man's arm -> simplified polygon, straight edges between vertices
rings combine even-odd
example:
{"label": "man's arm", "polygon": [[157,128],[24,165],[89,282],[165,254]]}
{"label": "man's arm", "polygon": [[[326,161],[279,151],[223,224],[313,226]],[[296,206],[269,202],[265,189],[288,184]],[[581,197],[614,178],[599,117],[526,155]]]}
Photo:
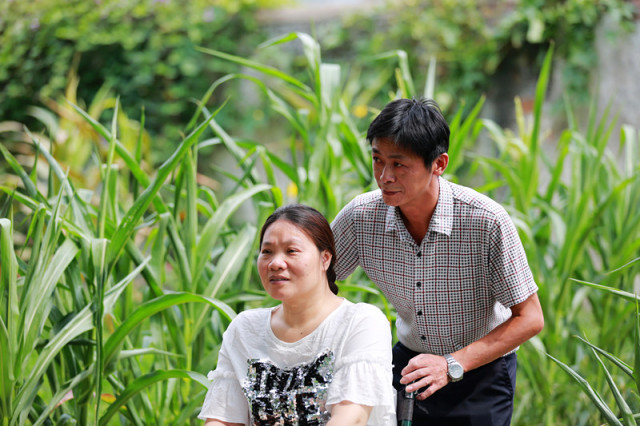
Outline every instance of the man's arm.
{"label": "man's arm", "polygon": [[[526,300],[511,307],[512,316],[502,324],[477,341],[451,354],[463,367],[465,372],[477,368],[490,362],[509,352],[540,332],[544,325],[544,319],[538,296],[534,293]],[[409,361],[401,373],[403,377],[400,382],[406,384],[417,381],[406,387],[409,392],[429,386],[425,391],[418,395],[417,399],[425,399],[446,385],[449,381],[447,373],[448,368],[446,360],[443,356],[420,354]]]}

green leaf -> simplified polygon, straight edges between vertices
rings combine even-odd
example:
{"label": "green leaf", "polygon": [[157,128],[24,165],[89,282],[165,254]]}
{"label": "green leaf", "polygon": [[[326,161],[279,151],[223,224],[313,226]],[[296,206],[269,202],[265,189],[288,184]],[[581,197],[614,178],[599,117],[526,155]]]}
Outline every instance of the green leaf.
{"label": "green leaf", "polygon": [[13,390],[13,385],[16,379],[14,372],[18,347],[17,338],[20,318],[17,285],[18,265],[13,246],[13,229],[11,221],[5,218],[0,218],[0,275],[0,297],[2,301],[0,309],[0,405],[3,413],[9,413]]}
{"label": "green leaf", "polygon": [[201,47],[197,47],[195,49],[207,54],[254,69],[266,75],[272,76],[306,91],[310,91],[309,87],[298,80],[283,72],[272,67],[264,65],[254,61],[241,57],[215,50]]}
{"label": "green leaf", "polygon": [[32,424],[35,426],[43,424],[46,422],[51,414],[58,406],[67,393],[71,392],[82,382],[88,379],[93,373],[93,364],[89,368],[81,372],[66,383],[49,399],[47,407],[41,412],[39,418]]}
{"label": "green leaf", "polygon": [[[64,347],[72,340],[93,328],[93,316],[92,309],[93,305],[91,302],[80,311],[57,333],[51,338],[47,344],[41,351],[33,367],[25,372],[25,381],[16,397],[16,403],[13,408],[12,417],[16,418],[19,414],[24,412],[31,405],[42,377],[50,364]],[[107,292],[104,299],[105,311],[111,311],[114,304],[124,289],[139,273],[147,264],[149,259],[146,260]]]}
{"label": "green leaf", "polygon": [[640,394],[640,299],[636,299],[636,305],[635,328],[634,326],[635,334],[635,339],[634,362],[634,368],[633,375],[637,390]]}
{"label": "green leaf", "polygon": [[184,156],[213,119],[216,114],[212,114],[194,130],[191,134],[186,137],[171,157],[162,164],[159,169],[155,178],[138,198],[133,205],[127,212],[113,235],[111,243],[109,247],[109,253],[108,260],[114,264],[120,253],[128,240],[134,232],[138,222],[155,197],[165,181],[174,170]]}
{"label": "green leaf", "polygon": [[235,312],[227,305],[220,301],[199,295],[190,293],[180,292],[182,293],[169,293],[144,303],[135,310],[116,330],[108,339],[104,346],[104,362],[105,366],[109,363],[116,353],[117,349],[124,339],[132,329],[140,325],[148,317],[161,311],[174,306],[186,303],[194,302],[205,303],[214,308],[230,321],[235,317]]}
{"label": "green leaf", "polygon": [[436,77],[435,79],[436,69],[436,60],[435,56],[431,56],[429,61],[429,65],[427,73],[427,77],[423,94],[424,97],[428,99],[434,99],[435,91],[435,85]]}
{"label": "green leaf", "polygon": [[626,425],[631,426],[637,425],[632,412],[614,381],[613,378],[604,364],[598,355],[598,351],[591,347],[593,353],[605,374],[605,377],[617,403],[618,407],[621,412]]}
{"label": "green leaf", "polygon": [[21,179],[26,190],[28,195],[33,198],[40,198],[39,202],[40,201],[46,203],[46,198],[41,196],[40,195],[35,185],[32,181],[29,176],[24,169],[12,154],[8,150],[4,145],[5,144],[0,144],[0,151],[9,165],[14,171]]}
{"label": "green leaf", "polygon": [[[211,252],[218,241],[218,237],[222,228],[224,227],[228,220],[241,204],[250,199],[256,194],[270,189],[271,185],[261,184],[247,189],[228,197],[218,208],[213,216],[208,220],[199,237],[196,252],[198,255],[195,270],[193,276],[194,282],[199,279],[207,263],[211,256]],[[208,295],[212,296],[216,293],[204,293]]]}
{"label": "green leaf", "polygon": [[617,357],[610,353],[596,346],[584,338],[576,335],[575,337],[579,339],[586,344],[593,350],[603,355],[617,366],[626,374],[633,378],[633,372],[630,366]]}
{"label": "green leaf", "polygon": [[589,282],[572,278],[569,279],[575,282],[581,284],[616,295],[628,300],[633,301],[640,300],[640,296],[621,290],[603,285]]}
{"label": "green leaf", "polygon": [[610,424],[622,426],[622,424],[613,412],[606,404],[602,398],[583,377],[568,366],[547,353],[546,355],[562,368],[579,386],[583,391],[592,401],[596,407],[607,420]]}
{"label": "green leaf", "polygon": [[205,376],[194,372],[182,370],[158,370],[138,378],[131,382],[127,387],[118,397],[115,402],[110,405],[106,412],[100,419],[99,425],[107,425],[109,421],[127,401],[147,387],[157,382],[175,378],[189,379],[199,383],[207,389],[209,383]]}

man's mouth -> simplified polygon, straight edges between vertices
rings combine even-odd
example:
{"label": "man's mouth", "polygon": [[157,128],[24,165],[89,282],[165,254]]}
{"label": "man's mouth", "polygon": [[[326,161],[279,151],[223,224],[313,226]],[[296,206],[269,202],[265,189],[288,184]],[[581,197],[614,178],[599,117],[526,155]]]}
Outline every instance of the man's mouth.
{"label": "man's mouth", "polygon": [[401,192],[397,190],[383,189],[381,189],[383,193],[383,194],[387,195],[391,195]]}

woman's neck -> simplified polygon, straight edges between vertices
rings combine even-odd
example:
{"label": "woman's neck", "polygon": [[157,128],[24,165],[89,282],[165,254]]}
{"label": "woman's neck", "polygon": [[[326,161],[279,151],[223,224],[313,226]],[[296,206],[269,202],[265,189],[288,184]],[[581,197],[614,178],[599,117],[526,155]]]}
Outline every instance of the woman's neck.
{"label": "woman's neck", "polygon": [[337,296],[329,290],[328,294],[324,294],[320,297],[312,297],[299,301],[283,301],[282,305],[272,313],[271,326],[274,333],[279,339],[289,343],[297,341],[313,332],[331,313],[341,305],[343,298]]}

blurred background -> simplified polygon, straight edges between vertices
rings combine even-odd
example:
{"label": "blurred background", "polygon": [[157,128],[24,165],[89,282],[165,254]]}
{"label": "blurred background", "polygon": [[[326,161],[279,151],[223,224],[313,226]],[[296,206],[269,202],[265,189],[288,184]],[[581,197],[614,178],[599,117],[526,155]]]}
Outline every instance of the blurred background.
{"label": "blurred background", "polygon": [[[393,68],[370,59],[378,54],[397,49],[407,51],[410,69],[419,84],[423,84],[430,60],[437,61],[435,98],[446,112],[477,101],[482,94],[487,97],[483,113],[503,127],[515,126],[513,98],[520,95],[526,113],[530,112],[542,58],[551,43],[555,44],[554,66],[547,113],[556,129],[562,127],[561,98],[566,93],[581,109],[596,97],[601,112],[610,101],[623,122],[638,125],[640,94],[636,76],[640,68],[640,35],[637,28],[637,1],[460,0],[292,1],[277,0],[191,1],[153,0],[110,1],[4,0],[0,6],[0,119],[18,121],[38,130],[45,125],[34,107],[54,110],[66,93],[86,106],[107,92],[119,96],[124,111],[135,120],[144,106],[146,113],[146,127],[153,140],[154,163],[166,157],[195,108],[194,99],[199,99],[215,79],[237,69],[227,62],[201,54],[195,47],[202,46],[249,58],[266,57],[272,66],[281,67],[292,73],[304,72],[302,48],[292,45],[283,50],[257,49],[267,39],[297,30],[314,35],[322,47],[323,61],[342,63],[344,84],[358,84],[362,106],[374,101],[379,108],[384,93],[392,89],[380,74],[393,72]],[[232,100],[220,119],[243,137],[274,131],[268,109],[250,90],[236,87],[224,87],[209,100],[215,106],[228,97]]]}

